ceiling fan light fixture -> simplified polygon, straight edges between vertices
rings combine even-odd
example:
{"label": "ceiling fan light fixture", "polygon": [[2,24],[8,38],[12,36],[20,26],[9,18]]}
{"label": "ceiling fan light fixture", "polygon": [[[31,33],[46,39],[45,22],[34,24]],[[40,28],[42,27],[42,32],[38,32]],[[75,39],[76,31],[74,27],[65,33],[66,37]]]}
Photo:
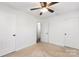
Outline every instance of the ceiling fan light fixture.
{"label": "ceiling fan light fixture", "polygon": [[40,13],[41,16],[43,13],[50,11],[49,12],[53,13],[55,11],[49,8],[49,7],[55,4],[60,3],[58,2],[52,2],[48,1],[50,2],[40,2],[40,6],[42,7],[33,8],[29,10],[33,11],[31,10],[36,10],[40,9],[41,12]]}
{"label": "ceiling fan light fixture", "polygon": [[47,12],[48,11],[47,8],[43,8],[42,7],[41,12]]}

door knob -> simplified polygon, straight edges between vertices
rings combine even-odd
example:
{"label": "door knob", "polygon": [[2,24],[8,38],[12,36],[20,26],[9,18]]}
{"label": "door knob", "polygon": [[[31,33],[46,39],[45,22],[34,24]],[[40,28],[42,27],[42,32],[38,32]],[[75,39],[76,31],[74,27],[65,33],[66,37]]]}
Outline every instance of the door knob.
{"label": "door knob", "polygon": [[16,36],[14,33],[13,36]]}
{"label": "door knob", "polygon": [[67,34],[68,33],[64,33],[65,37]]}

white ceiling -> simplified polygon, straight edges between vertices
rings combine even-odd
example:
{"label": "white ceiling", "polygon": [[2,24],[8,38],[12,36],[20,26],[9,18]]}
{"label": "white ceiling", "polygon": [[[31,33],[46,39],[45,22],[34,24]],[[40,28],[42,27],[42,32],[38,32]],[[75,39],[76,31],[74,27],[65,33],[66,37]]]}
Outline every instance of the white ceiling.
{"label": "white ceiling", "polygon": [[41,10],[30,11],[30,9],[36,7],[40,7],[40,3],[38,2],[7,2],[7,4],[19,10],[21,10],[27,13],[28,14],[30,14],[36,17],[47,17],[51,16],[52,18],[53,15],[67,13],[73,11],[74,12],[79,10],[79,2],[61,2],[57,4],[54,4],[56,5],[49,7],[55,11],[54,13],[47,12],[45,13],[41,16],[39,15],[40,11]]}

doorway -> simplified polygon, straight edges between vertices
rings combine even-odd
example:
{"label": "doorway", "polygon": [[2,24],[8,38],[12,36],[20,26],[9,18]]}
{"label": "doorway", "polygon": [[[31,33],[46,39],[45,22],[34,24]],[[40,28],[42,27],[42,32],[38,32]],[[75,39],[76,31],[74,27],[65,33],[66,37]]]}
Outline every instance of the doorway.
{"label": "doorway", "polygon": [[41,24],[39,23],[37,23],[37,28],[36,26],[37,30],[37,38],[36,42],[38,43],[41,42]]}

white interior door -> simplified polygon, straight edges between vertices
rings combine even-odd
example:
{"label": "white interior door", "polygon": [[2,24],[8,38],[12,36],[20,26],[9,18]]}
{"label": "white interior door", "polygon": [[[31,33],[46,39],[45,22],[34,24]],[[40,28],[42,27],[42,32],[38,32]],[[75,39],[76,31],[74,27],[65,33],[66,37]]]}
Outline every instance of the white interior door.
{"label": "white interior door", "polygon": [[11,14],[2,14],[5,16],[1,16],[0,19],[0,56],[2,56],[11,52],[15,51],[15,37],[13,37],[13,34],[15,34],[15,26],[16,22],[15,19],[15,15]]}
{"label": "white interior door", "polygon": [[47,42],[48,43],[49,42],[48,37],[49,32],[48,28],[49,30],[49,26],[48,22],[45,22],[41,24],[41,41],[43,42]]}

